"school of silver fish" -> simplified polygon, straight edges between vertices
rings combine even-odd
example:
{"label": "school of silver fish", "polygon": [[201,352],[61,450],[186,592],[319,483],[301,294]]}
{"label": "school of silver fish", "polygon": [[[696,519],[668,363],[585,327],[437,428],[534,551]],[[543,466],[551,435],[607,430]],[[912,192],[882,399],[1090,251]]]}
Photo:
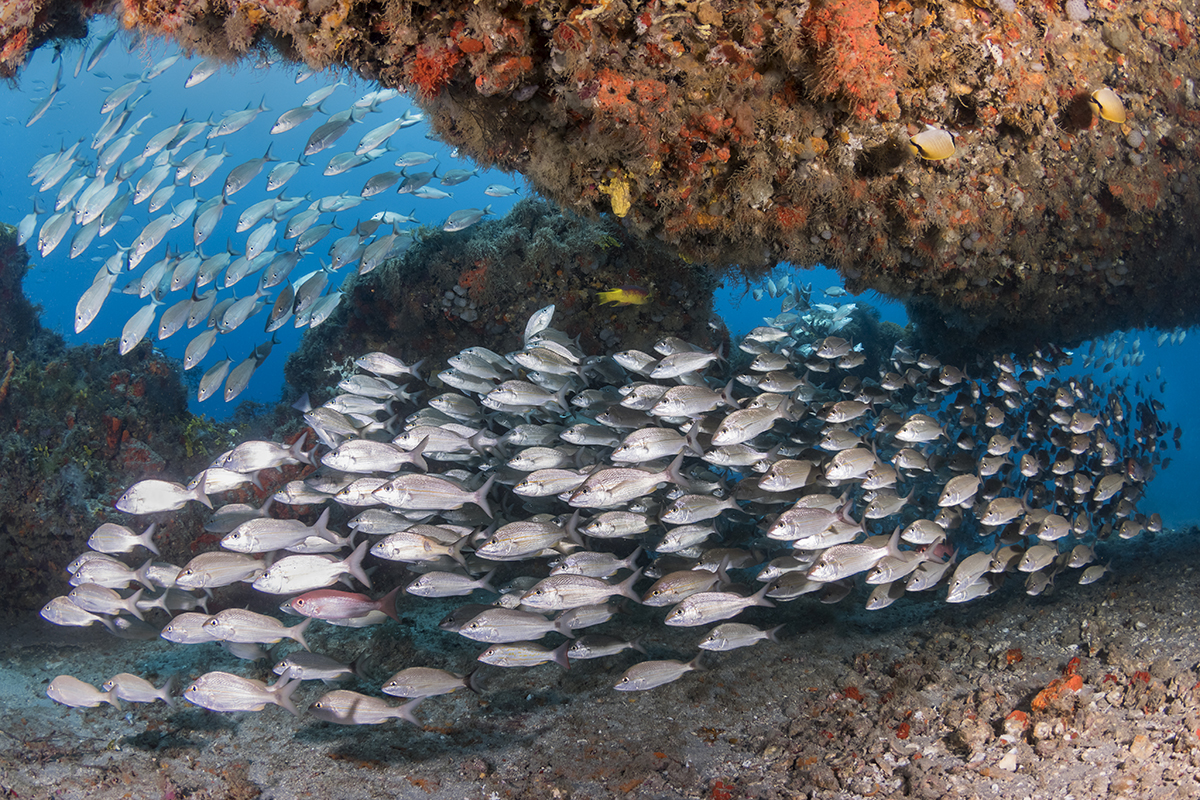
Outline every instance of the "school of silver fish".
{"label": "school of silver fish", "polygon": [[[122,356],[148,337],[163,341],[186,328],[201,330],[185,348],[184,370],[200,366],[219,339],[266,310],[268,335],[290,321],[296,328],[321,325],[337,308],[343,295],[333,278],[345,267],[355,265],[361,275],[404,253],[411,244],[415,215],[385,210],[346,224],[346,214],[390,188],[419,200],[452,197],[434,183],[450,188],[478,175],[475,169],[412,171],[437,160],[434,154],[415,151],[396,156],[388,140],[400,130],[422,123],[423,115],[412,108],[364,133],[355,147],[331,158],[322,175],[334,175],[394,158],[397,168],[367,177],[359,194],[287,197],[285,187],[304,166],[306,176],[314,175],[314,158],[402,93],[387,88],[369,92],[334,114],[324,109],[341,81],[314,90],[301,105],[281,114],[269,133],[275,136],[307,124],[314,130],[292,161],[276,158],[273,144],[260,156],[229,168],[223,138],[243,130],[268,109],[264,103],[206,119],[183,117],[163,128],[152,127],[153,113],[139,114],[138,104],[150,93],[151,83],[182,58],[169,55],[105,94],[100,110],[104,117],[95,134],[38,159],[27,174],[48,207],[39,200],[17,226],[18,245],[31,241],[44,259],[67,241],[72,260],[114,231],[131,238],[108,257],[92,259],[103,263],[75,308],[74,329],[79,334],[94,321],[112,291],[130,293],[149,301],[124,324],[118,347]],[[274,335],[239,362],[228,357],[209,366],[200,381],[198,401],[221,395],[227,403],[242,393],[275,344]],[[245,207],[237,219],[236,232],[247,234],[239,249],[231,240],[222,248],[203,249],[237,193],[264,179],[268,197]],[[464,230],[492,212],[490,207],[454,210],[441,226],[444,231]],[[100,65],[116,29],[102,37],[90,54],[82,47],[74,76]],[[55,80],[26,123],[33,125],[54,104],[62,85],[63,53]],[[216,73],[216,63],[197,62],[182,85],[191,88]],[[498,198],[515,194],[514,188],[493,184],[484,193]],[[218,172],[225,175],[216,193],[200,194]],[[170,232],[191,222],[192,234],[182,242]],[[317,245],[335,230],[345,232],[324,250]],[[139,39],[129,36],[131,51]]]}
{"label": "school of silver fish", "polygon": [[[553,305],[528,320],[522,350],[506,355],[471,346],[453,358],[423,406],[412,401],[421,369],[380,352],[364,354],[328,403],[302,408],[309,431],[293,444],[250,440],[227,452],[186,485],[154,478],[132,485],[115,507],[147,524],[192,502],[214,509],[206,530],[222,535],[219,547],[181,566],[123,556],[153,545],[154,526],[103,524],[69,570],[74,591],[47,604],[42,616],[58,625],[104,625],[118,635],[211,647],[215,641],[246,658],[264,657],[260,646],[288,640],[297,645],[274,666],[275,682],[212,671],[186,683],[184,699],[215,711],[258,710],[271,703],[300,714],[291,697],[302,681],[348,679],[352,668],[309,650],[304,636],[313,623],[353,626],[399,623],[398,608],[436,598],[464,598],[440,627],[483,644],[479,662],[509,668],[580,662],[642,648],[658,626],[698,627],[695,658],[642,660],[623,673],[615,690],[650,690],[702,668],[701,655],[778,640],[781,625],[803,618],[785,606],[805,594],[828,604],[856,594],[871,609],[882,609],[911,592],[943,592],[947,603],[967,602],[994,593],[1012,576],[1031,594],[1045,593],[1071,569],[1087,584],[1103,576],[1094,545],[1162,529],[1159,516],[1138,514],[1137,503],[1180,429],[1169,430],[1146,382],[1062,375],[1072,356],[1054,348],[1019,359],[1005,354],[963,370],[898,344],[877,370],[868,368],[862,344],[829,333],[857,312],[811,300],[811,288],[771,286],[789,309],[747,334],[739,346],[753,360],[730,379],[720,378],[722,355],[667,337],[647,352],[588,355],[552,325]],[[337,688],[307,706],[313,717],[345,725],[418,720],[413,711],[425,698],[479,687],[477,674],[459,675],[435,663],[388,665],[399,671],[370,694]],[[50,686],[53,699],[76,706],[171,700],[171,689],[116,676],[107,692],[66,675]],[[287,464],[312,465],[259,508],[213,500],[256,479],[260,471]],[[233,583],[247,583],[299,623],[237,607],[208,613],[205,593]],[[311,507],[312,522],[275,518],[276,503]],[[634,611],[616,629],[604,627],[622,605]],[[751,609],[770,629],[732,619]],[[640,637],[617,636],[639,623],[647,630]]]}

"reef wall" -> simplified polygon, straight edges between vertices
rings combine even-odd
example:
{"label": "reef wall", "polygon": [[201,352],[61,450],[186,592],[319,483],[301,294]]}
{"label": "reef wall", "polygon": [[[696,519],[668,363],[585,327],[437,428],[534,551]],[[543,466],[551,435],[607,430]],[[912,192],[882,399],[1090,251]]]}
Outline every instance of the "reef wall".
{"label": "reef wall", "polygon": [[[184,48],[228,60],[267,45],[316,69],[344,66],[387,86],[409,86],[429,112],[438,134],[483,164],[522,172],[546,197],[584,214],[611,212],[633,233],[662,240],[697,262],[738,266],[753,275],[778,261],[836,266],[854,287],[913,301],[918,313],[1004,345],[1045,337],[1069,341],[1122,326],[1192,324],[1198,317],[1191,290],[1200,192],[1192,175],[1200,143],[1195,4],[1093,0],[1044,0],[926,3],[915,0],[818,0],[811,2],[479,2],[429,5],[398,0],[248,0],[241,2],[126,0],[118,4],[19,0],[0,15],[0,63],[11,75],[31,48],[53,36],[74,36],[92,13],[113,13],[124,26],[175,38]],[[911,154],[908,142],[929,124],[957,135],[955,154],[930,162]],[[1115,89],[1129,114],[1123,123],[1097,119],[1089,102],[1093,90]]]}
{"label": "reef wall", "polygon": [[[590,221],[536,199],[524,199],[500,220],[484,221],[457,233],[418,228],[415,241],[405,254],[366,274],[353,276],[345,284],[346,297],[332,317],[307,333],[284,367],[288,385],[309,391],[315,404],[329,399],[344,370],[355,371],[351,360],[373,350],[382,350],[411,362],[425,358],[424,374],[433,374],[445,368],[445,360],[467,346],[483,343],[500,353],[521,349],[525,322],[538,309],[554,302],[559,327],[593,352],[609,352],[615,347],[651,350],[658,340],[671,335],[729,353],[728,331],[712,317],[713,276],[707,270],[686,264],[657,243],[633,238],[610,219]],[[645,302],[625,305],[605,304],[601,292],[625,285],[646,291]]]}
{"label": "reef wall", "polygon": [[[39,326],[36,311],[20,290],[28,265],[26,250],[16,245],[15,230],[0,224],[0,321],[0,445],[0,604],[0,617],[40,606],[48,596],[68,590],[63,569],[99,524],[122,518],[111,506],[131,481],[147,477],[179,478],[200,469],[240,431],[189,414],[179,364],[162,356],[146,341],[122,358],[117,351],[117,342],[67,347],[60,336]],[[156,537],[164,554],[176,558],[193,551],[198,517],[190,513],[162,527]]]}

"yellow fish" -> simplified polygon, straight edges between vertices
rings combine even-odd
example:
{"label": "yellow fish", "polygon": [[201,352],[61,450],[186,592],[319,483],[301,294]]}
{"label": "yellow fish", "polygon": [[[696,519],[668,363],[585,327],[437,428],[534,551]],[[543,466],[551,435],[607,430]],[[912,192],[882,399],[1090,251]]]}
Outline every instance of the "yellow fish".
{"label": "yellow fish", "polygon": [[618,288],[597,292],[602,304],[613,303],[619,306],[642,305],[649,303],[650,299],[650,292],[642,287],[627,285]]}

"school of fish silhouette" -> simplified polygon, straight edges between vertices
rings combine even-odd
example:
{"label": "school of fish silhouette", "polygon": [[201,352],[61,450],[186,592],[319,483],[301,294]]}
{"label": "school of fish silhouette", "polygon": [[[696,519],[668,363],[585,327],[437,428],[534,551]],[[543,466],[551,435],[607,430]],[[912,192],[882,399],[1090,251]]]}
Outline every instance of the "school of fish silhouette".
{"label": "school of fish silhouette", "polygon": [[[90,327],[114,292],[134,295],[149,301],[125,321],[117,348],[123,356],[147,338],[162,344],[172,337],[199,328],[181,353],[185,371],[201,366],[223,335],[232,333],[266,310],[265,333],[273,335],[238,362],[228,357],[209,364],[198,383],[198,402],[217,396],[229,403],[243,393],[276,344],[274,333],[285,325],[313,329],[334,314],[343,298],[341,271],[362,275],[409,250],[416,228],[415,204],[407,215],[390,209],[361,213],[363,203],[381,205],[390,189],[417,202],[453,199],[447,190],[478,177],[479,169],[452,167],[451,156],[417,151],[395,152],[396,133],[424,123],[424,114],[410,105],[362,134],[354,148],[333,155],[320,172],[316,160],[357,127],[404,99],[398,89],[374,89],[332,111],[350,89],[343,81],[325,82],[298,105],[281,113],[264,134],[273,138],[262,152],[228,168],[230,138],[263,135],[260,115],[269,112],[265,101],[206,119],[183,117],[159,129],[143,102],[184,55],[175,52],[108,90],[99,106],[103,118],[96,131],[39,158],[27,173],[39,196],[17,226],[17,245],[34,244],[40,256],[76,259],[109,247],[111,254],[91,258],[102,263],[76,305],[73,324],[77,335]],[[457,208],[436,226],[447,233],[465,229],[494,213],[489,203],[483,208]],[[83,47],[74,68],[75,79],[100,64],[120,28],[114,26],[90,52]],[[60,58],[56,76],[26,124],[33,125],[53,106],[64,83],[64,60]],[[212,240],[228,208],[245,202],[233,230],[245,240],[218,245]],[[359,191],[331,192],[326,178],[371,170]],[[217,62],[188,59],[194,65],[182,84],[186,91],[215,75]],[[495,183],[482,191],[488,197],[512,197],[517,189]],[[342,231],[336,217],[363,213]],[[114,54],[112,69],[139,62]],[[322,241],[336,230],[344,233],[325,246]]]}
{"label": "school of fish silhouette", "polygon": [[[950,603],[994,594],[1011,575],[1032,595],[1047,591],[1071,569],[1082,584],[1101,578],[1094,545],[1162,529],[1158,515],[1143,516],[1135,507],[1173,439],[1151,387],[1098,356],[1084,357],[1080,376],[1063,375],[1073,356],[1053,347],[1018,359],[1005,354],[959,369],[899,344],[875,366],[861,344],[839,337],[865,308],[812,303],[811,290],[792,286],[784,313],[746,335],[739,347],[753,358],[737,375],[717,377],[724,355],[665,338],[654,355],[634,350],[588,356],[552,325],[553,305],[529,319],[522,350],[505,356],[477,346],[462,351],[438,377],[448,390],[415,407],[420,368],[379,352],[364,355],[330,402],[303,412],[312,433],[291,444],[250,440],[224,454],[187,485],[154,479],[134,484],[115,504],[144,523],[197,501],[215,509],[206,529],[223,535],[219,547],[180,567],[128,555],[154,546],[153,535],[108,522],[93,534],[90,551],[69,566],[73,591],[48,603],[41,615],[58,625],[100,625],[129,638],[159,638],[191,647],[223,646],[247,659],[264,656],[259,646],[291,639],[299,648],[278,659],[274,684],[222,671],[191,678],[182,697],[214,711],[246,711],[276,704],[300,714],[291,697],[304,680],[351,677],[349,667],[308,650],[304,633],[315,620],[343,626],[398,625],[397,607],[459,596],[465,604],[443,621],[442,629],[486,644],[479,661],[508,669],[555,662],[564,667],[641,646],[603,631],[621,605],[628,606],[618,629],[702,626],[696,659],[639,661],[621,676],[616,690],[647,690],[677,680],[700,665],[700,655],[776,639],[775,631],[729,620],[755,606],[756,620],[790,621],[782,603],[853,599],[879,610],[910,592],[943,592]],[[418,723],[413,708],[425,698],[477,686],[474,679],[423,663],[386,665],[400,671],[371,694],[336,688],[307,706],[318,720],[371,725],[396,718]],[[50,683],[49,696],[72,707],[173,699],[173,689],[124,672],[100,689],[66,675]],[[300,619],[297,626],[239,606],[208,614],[204,594],[240,581]],[[217,500],[267,468],[309,464],[260,508]],[[311,523],[271,515],[276,504],[302,506]],[[359,583],[382,596],[329,588],[340,581]],[[556,648],[539,644],[547,635],[565,638]]]}

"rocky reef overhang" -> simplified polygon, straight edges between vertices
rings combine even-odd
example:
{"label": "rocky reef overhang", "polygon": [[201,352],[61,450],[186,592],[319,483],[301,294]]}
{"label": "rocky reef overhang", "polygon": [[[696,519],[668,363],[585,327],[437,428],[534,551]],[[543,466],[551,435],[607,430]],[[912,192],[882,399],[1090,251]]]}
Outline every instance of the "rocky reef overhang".
{"label": "rocky reef overhang", "polygon": [[[917,318],[958,338],[1014,348],[1049,339],[1067,343],[1115,328],[1195,323],[1198,129],[1196,4],[1087,0],[982,0],[978,3],[901,0],[814,0],[810,2],[522,2],[418,3],[405,0],[124,0],[118,3],[16,0],[0,16],[0,67],[13,75],[31,49],[53,39],[78,37],[92,15],[106,14],[149,35],[172,37],[188,51],[230,61],[267,46],[316,69],[345,67],[389,87],[407,86],[430,114],[437,133],[482,164],[523,173],[546,197],[583,214],[613,213],[633,234],[660,239],[693,261],[737,267],[753,277],[780,261],[836,266],[855,290],[871,289],[907,301]],[[954,154],[941,161],[915,156],[909,142],[929,126],[954,134]],[[1117,92],[1128,113],[1123,123],[1099,118],[1091,98],[1103,86]]]}

